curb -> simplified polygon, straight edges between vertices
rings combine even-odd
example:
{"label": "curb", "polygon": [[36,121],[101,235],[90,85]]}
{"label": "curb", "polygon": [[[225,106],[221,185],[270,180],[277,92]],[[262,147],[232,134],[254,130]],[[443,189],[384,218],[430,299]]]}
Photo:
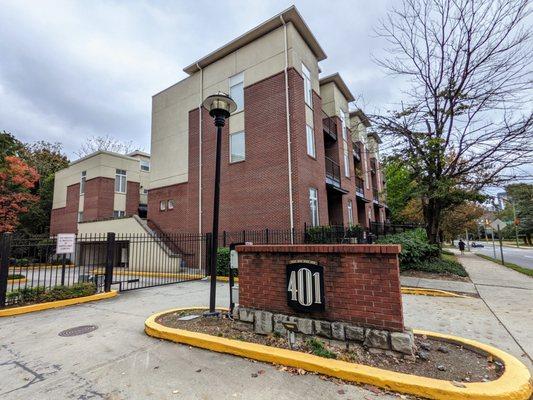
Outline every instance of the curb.
{"label": "curb", "polygon": [[435,289],[420,288],[410,287],[405,287],[401,286],[401,294],[418,295],[428,296],[441,297],[446,297],[465,298],[469,298],[469,296],[461,295],[451,292],[443,290]]}
{"label": "curb", "polygon": [[16,279],[8,279],[7,282],[8,285],[19,284],[19,285],[27,282],[27,278],[20,278]]}
{"label": "curb", "polygon": [[145,333],[150,336],[175,342],[256,360],[298,368],[354,382],[372,385],[394,391],[432,399],[461,400],[527,400],[533,391],[531,376],[527,368],[516,358],[496,348],[476,341],[454,336],[419,330],[414,330],[415,334],[422,335],[461,344],[467,347],[488,353],[501,360],[505,366],[504,374],[495,381],[468,383],[461,383],[463,387],[456,386],[450,381],[441,380],[396,372],[368,366],[336,360],[328,359],[305,353],[208,335],[164,326],[154,321],[160,316],[170,312],[189,310],[205,310],[204,306],[172,309],[152,315],[145,322]]}
{"label": "curb", "polygon": [[94,301],[107,299],[115,297],[119,294],[116,290],[110,292],[100,293],[93,295],[63,300],[35,304],[24,306],[2,309],[0,309],[0,317],[5,317],[18,315],[55,308],[59,308],[72,305]]}

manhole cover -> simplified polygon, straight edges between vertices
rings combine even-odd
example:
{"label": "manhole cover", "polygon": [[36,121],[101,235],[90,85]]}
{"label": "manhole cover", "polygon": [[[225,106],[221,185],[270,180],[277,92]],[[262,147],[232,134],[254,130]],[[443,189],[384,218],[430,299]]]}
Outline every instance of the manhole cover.
{"label": "manhole cover", "polygon": [[81,335],[95,331],[98,327],[94,325],[84,325],[82,326],[81,326],[70,328],[60,332],[58,335],[62,337],[69,337]]}

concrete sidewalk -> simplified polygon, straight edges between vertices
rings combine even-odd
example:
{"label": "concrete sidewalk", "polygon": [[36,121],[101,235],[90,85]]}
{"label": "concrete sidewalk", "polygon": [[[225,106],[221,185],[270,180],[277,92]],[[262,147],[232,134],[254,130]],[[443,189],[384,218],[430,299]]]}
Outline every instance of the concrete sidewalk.
{"label": "concrete sidewalk", "polygon": [[467,271],[481,298],[500,322],[513,337],[526,354],[530,362],[533,358],[533,278],[479,257],[471,253],[457,256]]}

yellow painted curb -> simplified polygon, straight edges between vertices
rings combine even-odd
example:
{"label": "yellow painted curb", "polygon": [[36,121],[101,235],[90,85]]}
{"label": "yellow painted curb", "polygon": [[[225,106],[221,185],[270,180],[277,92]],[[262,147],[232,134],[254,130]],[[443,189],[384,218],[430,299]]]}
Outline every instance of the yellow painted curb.
{"label": "yellow painted curb", "polygon": [[394,391],[432,399],[461,400],[528,400],[533,391],[531,376],[527,368],[516,358],[496,348],[476,341],[449,335],[417,330],[413,333],[464,345],[467,347],[489,353],[503,362],[506,368],[500,379],[488,382],[460,383],[465,387],[459,387],[448,381],[406,374],[338,360],[327,359],[306,353],[235,340],[179,329],[166,327],[156,322],[157,317],[167,313],[186,310],[206,309],[196,307],[172,309],[152,315],[145,322],[145,332],[150,336],[224,353],[231,354],[256,360],[298,368],[354,382],[372,385]]}
{"label": "yellow painted curb", "polygon": [[7,284],[10,285],[16,284],[18,283],[19,285],[24,283],[27,282],[27,278],[19,278],[17,279],[9,279],[7,280]]}
{"label": "yellow painted curb", "polygon": [[447,291],[435,289],[420,288],[410,287],[405,287],[401,286],[401,294],[418,295],[430,296],[441,297],[449,297],[464,298],[468,298],[468,296],[462,295]]}
{"label": "yellow painted curb", "polygon": [[5,309],[0,309],[0,317],[4,317],[17,315],[29,313],[44,310],[63,307],[71,305],[79,304],[94,301],[112,298],[118,295],[118,291],[112,291],[110,292],[100,293],[93,295],[69,299],[50,302],[41,303],[18,307],[9,308]]}

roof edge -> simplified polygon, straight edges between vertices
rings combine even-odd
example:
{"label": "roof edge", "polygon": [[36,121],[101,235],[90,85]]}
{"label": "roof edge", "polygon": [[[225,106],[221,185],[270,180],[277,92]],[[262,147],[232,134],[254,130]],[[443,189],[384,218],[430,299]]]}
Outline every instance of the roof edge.
{"label": "roof edge", "polygon": [[320,62],[328,57],[305,22],[295,6],[293,5],[280,13],[265,21],[238,37],[184,68],[183,71],[190,75],[232,53],[257,39],[282,26],[284,21],[285,23],[292,22],[304,40]]}
{"label": "roof edge", "polygon": [[361,109],[357,109],[357,110],[350,112],[349,117],[357,116],[366,127],[370,127],[371,125],[369,118],[366,115]]}
{"label": "roof edge", "polygon": [[356,101],[354,97],[347,85],[338,72],[319,79],[319,85],[324,85],[328,83],[333,82],[337,86],[348,102]]}

